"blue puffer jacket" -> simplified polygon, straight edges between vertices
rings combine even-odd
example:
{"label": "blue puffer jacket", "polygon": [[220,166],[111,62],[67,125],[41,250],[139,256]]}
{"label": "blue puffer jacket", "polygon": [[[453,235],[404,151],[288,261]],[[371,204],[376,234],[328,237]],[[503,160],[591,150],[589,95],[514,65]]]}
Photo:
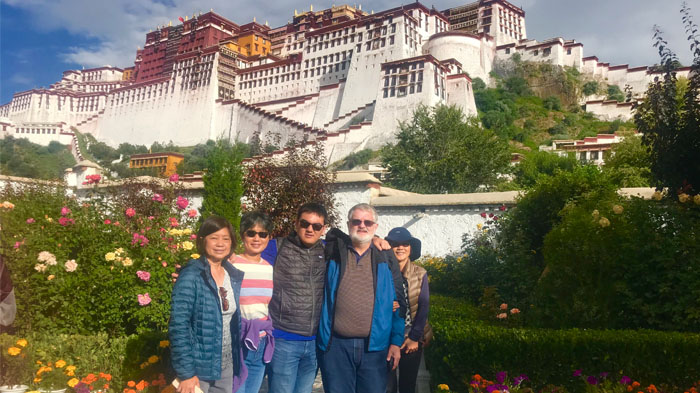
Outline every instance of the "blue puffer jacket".
{"label": "blue puffer jacket", "polygon": [[[204,255],[199,260],[191,260],[181,271],[172,293],[169,333],[171,348],[172,365],[177,377],[183,380],[196,376],[202,380],[217,380],[221,378],[222,332],[222,315],[218,288],[212,276],[210,266]],[[234,374],[239,375],[240,367],[238,356],[240,343],[240,313],[239,298],[243,273],[228,262],[222,263],[229,276],[235,297],[236,311],[229,327],[232,338],[232,351],[234,363]]]}
{"label": "blue puffer jacket", "polygon": [[[368,351],[378,351],[386,349],[390,344],[401,346],[403,341],[405,321],[400,315],[400,310],[392,311],[394,300],[403,297],[403,293],[397,293],[399,287],[394,285],[395,279],[402,284],[401,274],[392,251],[381,251],[372,246],[370,247],[375,295],[368,347]],[[341,282],[345,266],[348,262],[348,250],[345,241],[339,239],[330,256],[328,261],[324,300],[318,332],[317,345],[323,352],[328,350],[333,330],[333,324],[338,286]]]}

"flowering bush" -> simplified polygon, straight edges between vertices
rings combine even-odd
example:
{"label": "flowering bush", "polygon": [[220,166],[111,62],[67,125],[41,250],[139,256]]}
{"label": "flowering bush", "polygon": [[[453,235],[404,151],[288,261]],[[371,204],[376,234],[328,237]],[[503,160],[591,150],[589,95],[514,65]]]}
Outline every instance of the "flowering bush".
{"label": "flowering bush", "polygon": [[31,367],[32,355],[31,348],[27,339],[23,338],[18,338],[4,334],[0,336],[0,363],[3,367],[0,367],[0,386],[12,386],[26,384],[31,374]]}
{"label": "flowering bush", "polygon": [[77,378],[75,378],[75,373],[76,367],[73,365],[68,365],[66,361],[62,359],[45,363],[41,361],[36,362],[38,367],[33,380],[33,385],[43,390],[48,391],[64,389],[71,385],[74,386],[77,382]]}
{"label": "flowering bush", "polygon": [[166,329],[172,285],[170,276],[178,266],[186,263],[192,256],[194,227],[198,216],[183,209],[189,205],[189,200],[184,196],[179,183],[167,182],[127,183],[117,188],[98,188],[83,197],[66,197],[65,190],[57,186],[6,188],[0,192],[0,200],[6,200],[13,205],[12,209],[0,209],[3,229],[0,233],[0,249],[12,271],[18,308],[16,326],[20,331],[49,329],[55,332],[90,333],[103,331],[114,335]]}

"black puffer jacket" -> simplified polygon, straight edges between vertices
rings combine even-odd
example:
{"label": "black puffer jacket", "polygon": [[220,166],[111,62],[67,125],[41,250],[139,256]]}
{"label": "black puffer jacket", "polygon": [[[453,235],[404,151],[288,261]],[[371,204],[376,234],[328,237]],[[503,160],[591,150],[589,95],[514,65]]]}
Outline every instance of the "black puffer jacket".
{"label": "black puffer jacket", "polygon": [[306,248],[295,233],[287,237],[277,239],[278,252],[275,260],[273,278],[273,292],[269,307],[269,314],[273,322],[274,328],[305,336],[314,336],[317,331],[323,300],[326,266],[324,246],[320,241],[311,248]]}

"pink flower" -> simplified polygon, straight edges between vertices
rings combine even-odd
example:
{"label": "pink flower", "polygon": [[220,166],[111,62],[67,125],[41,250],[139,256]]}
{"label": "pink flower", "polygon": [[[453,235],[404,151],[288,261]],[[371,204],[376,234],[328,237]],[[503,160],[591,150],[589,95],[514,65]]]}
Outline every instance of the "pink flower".
{"label": "pink flower", "polygon": [[75,221],[73,219],[64,217],[60,217],[58,221],[59,221],[59,224],[63,226],[67,226],[75,223]]}
{"label": "pink flower", "polygon": [[501,311],[502,310],[506,310],[508,307],[506,303],[502,303],[500,306]]}
{"label": "pink flower", "polygon": [[149,216],[148,219],[150,220],[154,220],[155,217],[153,216]]}
{"label": "pink flower", "polygon": [[28,218],[26,221],[27,224],[31,224],[35,222],[35,219],[33,218]]}
{"label": "pink flower", "polygon": [[179,225],[178,220],[174,217],[170,217],[169,220],[171,227],[177,227]]}
{"label": "pink flower", "polygon": [[505,313],[501,313],[497,315],[498,320],[499,319],[503,319],[507,318],[507,314]]}
{"label": "pink flower", "polygon": [[23,244],[21,243],[22,242],[16,241],[14,245],[14,249],[19,249],[19,247]]}
{"label": "pink flower", "polygon": [[197,235],[195,234],[191,234],[190,237],[191,240],[195,240],[197,237]]}
{"label": "pink flower", "polygon": [[144,294],[139,294],[137,295],[138,301],[140,306],[145,306],[151,303],[151,299],[148,292]]}
{"label": "pink flower", "polygon": [[197,216],[197,210],[193,209],[190,209],[188,212],[188,216],[192,218]]}
{"label": "pink flower", "polygon": [[64,206],[61,210],[61,215],[64,216],[65,216],[71,213],[71,211],[68,207]]}
{"label": "pink flower", "polygon": [[178,207],[179,208],[184,210],[189,204],[189,201],[181,196],[179,196],[177,197],[177,201],[176,203]]}
{"label": "pink flower", "polygon": [[131,217],[135,216],[136,212],[134,208],[127,208],[125,212],[125,214],[126,216],[131,218]]}
{"label": "pink flower", "polygon": [[162,264],[163,267],[167,267],[167,262],[163,261]]}
{"label": "pink flower", "polygon": [[170,182],[178,182],[179,180],[179,176],[178,174],[174,174],[170,176],[169,179]]}
{"label": "pink flower", "polygon": [[82,183],[85,184],[97,184],[101,179],[101,175],[97,174],[92,174],[94,175],[89,175],[85,176],[86,181]]}
{"label": "pink flower", "polygon": [[512,308],[510,311],[511,314],[516,314],[520,313],[520,310],[517,308]]}
{"label": "pink flower", "polygon": [[113,225],[118,226],[121,224],[117,221],[113,223]]}
{"label": "pink flower", "polygon": [[483,218],[486,218],[487,217],[487,213],[483,212],[479,215]]}
{"label": "pink flower", "polygon": [[163,202],[163,195],[156,193],[152,198],[153,201],[159,202]]}
{"label": "pink flower", "polygon": [[149,272],[145,271],[140,271],[140,270],[136,272],[136,273],[139,278],[144,281],[147,282],[150,280],[151,275]]}
{"label": "pink flower", "polygon": [[138,244],[143,247],[147,245],[149,243],[149,239],[142,235],[138,233],[134,233],[132,239],[132,245]]}
{"label": "pink flower", "polygon": [[111,224],[111,220],[107,219],[105,219],[104,222],[104,224],[108,225]]}
{"label": "pink flower", "polygon": [[77,269],[78,265],[75,260],[67,260],[64,265],[67,272],[73,272]]}

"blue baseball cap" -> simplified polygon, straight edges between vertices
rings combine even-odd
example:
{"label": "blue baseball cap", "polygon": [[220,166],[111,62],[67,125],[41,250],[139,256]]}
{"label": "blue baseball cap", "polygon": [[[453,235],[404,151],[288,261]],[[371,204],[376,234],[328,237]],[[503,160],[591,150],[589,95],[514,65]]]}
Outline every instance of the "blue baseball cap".
{"label": "blue baseball cap", "polygon": [[408,244],[411,246],[411,251],[409,257],[410,260],[413,261],[421,257],[421,241],[411,235],[411,234],[406,228],[402,227],[397,227],[392,229],[391,229],[385,239],[386,240],[391,243]]}

